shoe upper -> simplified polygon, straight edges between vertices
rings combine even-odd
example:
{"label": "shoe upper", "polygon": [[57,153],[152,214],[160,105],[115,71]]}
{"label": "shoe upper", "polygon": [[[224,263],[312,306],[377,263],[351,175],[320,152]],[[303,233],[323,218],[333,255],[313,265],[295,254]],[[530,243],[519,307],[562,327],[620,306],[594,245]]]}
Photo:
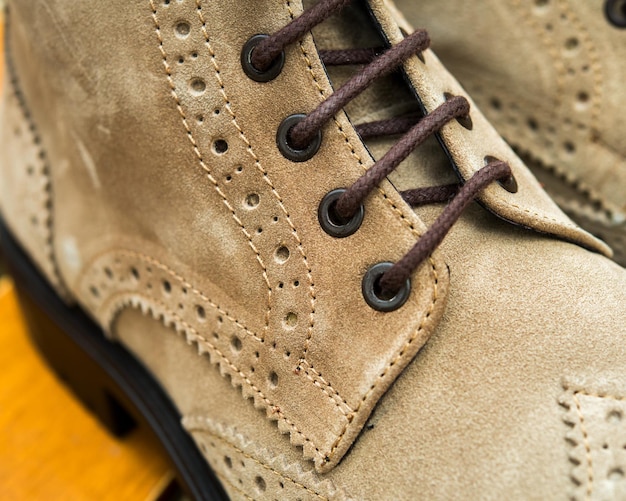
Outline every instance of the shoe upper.
{"label": "shoe upper", "polygon": [[586,228],[604,238],[615,249],[617,262],[626,263],[626,230],[624,224],[626,213],[626,141],[622,138],[626,120],[622,111],[626,106],[626,95],[623,84],[626,74],[626,12],[622,0],[518,2],[487,2],[479,8],[467,3],[455,1],[423,1],[401,0],[398,5],[408,20],[416,26],[427,28],[433,36],[436,52],[478,103],[505,138],[527,159],[534,172],[561,207]]}
{"label": "shoe upper", "polygon": [[[169,1],[80,3],[58,0],[41,10],[24,1],[11,4],[7,23],[8,79],[3,107],[1,204],[4,218],[52,284],[87,310],[111,337],[127,346],[155,375],[180,409],[184,423],[233,498],[301,498],[406,499],[421,491],[426,498],[473,497],[500,498],[506,491],[520,497],[534,489],[542,499],[590,491],[603,497],[626,468],[616,444],[612,461],[603,456],[603,438],[626,409],[624,338],[626,275],[613,262],[582,247],[609,254],[606,246],[573,224],[545,194],[536,180],[472,105],[470,130],[455,120],[442,128],[439,139],[424,144],[367,198],[363,225],[349,238],[332,238],[319,227],[318,206],[328,191],[355,183],[389,145],[389,140],[363,142],[353,127],[364,117],[379,118],[410,104],[393,100],[407,91],[429,113],[444,102],[446,93],[465,94],[429,50],[403,64],[407,83],[391,94],[385,85],[373,86],[323,127],[321,150],[307,162],[293,162],[279,154],[275,134],[285,116],[309,112],[330,96],[343,74],[323,66],[317,50],[371,43],[370,31],[394,46],[405,38],[386,2],[356,3],[286,49],[284,69],[272,82],[252,82],[241,68],[241,48],[254,34],[275,32],[303,13],[300,3]],[[412,274],[409,301],[394,312],[374,311],[362,298],[362,278],[373,264],[401,259],[442,209],[437,204],[411,210],[397,191],[456,178],[467,180],[484,165],[488,156],[509,162],[519,189],[514,195],[494,183],[460,219],[437,252]],[[364,29],[351,29],[356,18]]]}

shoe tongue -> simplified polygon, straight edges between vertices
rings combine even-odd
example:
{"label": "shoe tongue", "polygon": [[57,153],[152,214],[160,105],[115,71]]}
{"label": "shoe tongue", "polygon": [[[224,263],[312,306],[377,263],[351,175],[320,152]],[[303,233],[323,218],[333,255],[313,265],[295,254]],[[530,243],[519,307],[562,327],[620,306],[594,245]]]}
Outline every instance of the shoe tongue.
{"label": "shoe tongue", "polygon": [[[419,104],[399,69],[390,75],[374,81],[370,87],[346,106],[344,110],[354,125],[401,116],[406,114],[420,112]],[[374,48],[383,47],[385,43],[371,14],[367,9],[366,2],[354,2],[313,29],[313,36],[319,50],[334,50],[360,48]],[[431,137],[411,154],[388,178],[399,191],[414,188],[459,182],[447,158],[435,137]],[[363,66],[327,66],[327,73],[335,89],[339,88]],[[369,138],[365,143],[375,160],[379,159],[398,141],[399,136]],[[317,2],[315,0],[304,0],[304,7],[308,8]]]}

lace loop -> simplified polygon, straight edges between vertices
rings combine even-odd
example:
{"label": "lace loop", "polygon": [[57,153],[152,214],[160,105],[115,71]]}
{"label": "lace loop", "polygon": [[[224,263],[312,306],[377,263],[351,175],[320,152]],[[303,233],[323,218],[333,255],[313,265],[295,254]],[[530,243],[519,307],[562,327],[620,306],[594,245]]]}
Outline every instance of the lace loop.
{"label": "lace loop", "polygon": [[251,63],[260,71],[265,71],[287,46],[297,41],[306,33],[335,13],[342,9],[353,0],[322,0],[306,11],[300,16],[296,18],[283,28],[257,45],[251,56]]}
{"label": "lace loop", "polygon": [[386,50],[383,48],[360,48],[356,49],[330,50],[319,50],[319,55],[325,66],[353,65],[368,64],[372,62]]}
{"label": "lace loop", "polygon": [[409,131],[422,117],[422,115],[416,113],[394,118],[359,124],[354,127],[363,140],[366,140],[375,137],[403,134]]}
{"label": "lace loop", "polygon": [[432,252],[441,242],[465,209],[483,189],[496,180],[501,179],[506,179],[512,175],[510,167],[505,162],[497,161],[489,164],[478,171],[467,181],[431,226],[421,237],[410,251],[380,278],[380,286],[387,291],[395,291],[402,287],[406,280],[413,272]]}
{"label": "lace loop", "polygon": [[373,81],[390,73],[400,65],[409,57],[427,49],[430,44],[430,39],[426,31],[417,31],[381,55],[355,75],[339,89],[332,94],[314,110],[305,119],[292,129],[291,136],[294,145],[298,146],[307,144],[326,123],[350,102],[370,86]]}
{"label": "lace loop", "polygon": [[370,192],[404,160],[408,157],[412,151],[451,120],[469,113],[469,104],[465,98],[457,96],[450,99],[422,119],[414,126],[371,168],[352,185],[337,202],[336,210],[339,215],[346,218],[350,217]]}
{"label": "lace loop", "polygon": [[402,197],[407,203],[413,207],[427,204],[447,202],[458,193],[460,188],[459,184],[451,184],[447,185],[419,188],[403,191],[400,193]]}

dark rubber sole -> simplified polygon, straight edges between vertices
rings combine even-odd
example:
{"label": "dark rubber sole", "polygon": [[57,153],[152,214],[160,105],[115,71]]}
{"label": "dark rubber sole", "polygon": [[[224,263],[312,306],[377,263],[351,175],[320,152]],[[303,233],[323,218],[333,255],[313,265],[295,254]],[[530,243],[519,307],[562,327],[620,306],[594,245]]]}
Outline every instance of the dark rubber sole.
{"label": "dark rubber sole", "polygon": [[18,297],[32,340],[47,363],[80,400],[112,434],[121,438],[137,426],[146,427],[154,434],[171,463],[181,488],[195,500],[228,500],[226,494],[190,436],[181,427],[179,414],[171,401],[147,370],[123,347],[106,339],[99,327],[78,308],[70,308],[59,298],[35,268],[27,256],[0,220],[0,246],[9,272],[13,277]]}

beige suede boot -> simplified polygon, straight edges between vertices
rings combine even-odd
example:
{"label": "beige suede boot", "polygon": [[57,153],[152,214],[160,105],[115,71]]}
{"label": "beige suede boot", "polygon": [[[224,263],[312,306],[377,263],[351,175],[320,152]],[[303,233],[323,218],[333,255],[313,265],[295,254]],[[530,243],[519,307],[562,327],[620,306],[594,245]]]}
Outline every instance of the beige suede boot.
{"label": "beige suede boot", "polygon": [[386,1],[312,1],[166,0],[52,1],[13,0],[7,13],[7,80],[2,110],[0,200],[4,222],[2,241],[37,342],[45,356],[109,427],[122,433],[134,422],[146,422],[161,439],[187,489],[195,498],[220,498],[222,486],[231,499],[289,500],[520,499],[617,499],[626,497],[626,272],[607,258],[608,247],[569,221],[429,50],[425,32],[405,37]]}
{"label": "beige suede boot", "polygon": [[539,1],[497,0],[475,3],[456,0],[398,0],[397,6],[415,26],[428,29],[434,41],[434,49],[481,107],[499,131],[528,162],[536,175],[559,205],[578,223],[607,242],[615,250],[615,260],[626,266],[626,92],[626,0],[543,0]]}

